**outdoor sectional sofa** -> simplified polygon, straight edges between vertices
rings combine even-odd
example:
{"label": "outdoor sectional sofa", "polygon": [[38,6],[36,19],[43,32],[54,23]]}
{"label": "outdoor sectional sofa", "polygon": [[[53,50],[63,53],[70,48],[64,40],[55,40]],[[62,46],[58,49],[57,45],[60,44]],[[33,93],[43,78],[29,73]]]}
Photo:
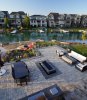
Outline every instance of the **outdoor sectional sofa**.
{"label": "outdoor sectional sofa", "polygon": [[68,52],[68,55],[76,59],[80,62],[82,63],[86,61],[87,61],[87,58],[84,56],[73,51],[72,50],[69,54]]}
{"label": "outdoor sectional sofa", "polygon": [[77,62],[74,58],[69,56],[70,55],[63,55],[62,58],[63,60],[70,64],[75,64]]}
{"label": "outdoor sectional sofa", "polygon": [[82,72],[86,70],[87,70],[87,63],[85,64],[83,64],[79,63],[75,65],[76,68]]}

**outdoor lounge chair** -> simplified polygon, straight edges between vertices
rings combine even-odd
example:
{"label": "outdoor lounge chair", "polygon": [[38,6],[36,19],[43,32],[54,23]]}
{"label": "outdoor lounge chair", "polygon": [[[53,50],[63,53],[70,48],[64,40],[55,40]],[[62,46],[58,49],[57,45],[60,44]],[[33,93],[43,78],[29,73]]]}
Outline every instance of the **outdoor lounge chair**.
{"label": "outdoor lounge chair", "polygon": [[66,53],[62,50],[56,50],[56,54],[60,57],[64,55]]}
{"label": "outdoor lounge chair", "polygon": [[83,72],[83,71],[87,70],[87,64],[83,64],[79,63],[74,66],[79,70]]}
{"label": "outdoor lounge chair", "polygon": [[77,61],[73,58],[68,55],[63,55],[62,58],[63,60],[70,64],[75,64]]}

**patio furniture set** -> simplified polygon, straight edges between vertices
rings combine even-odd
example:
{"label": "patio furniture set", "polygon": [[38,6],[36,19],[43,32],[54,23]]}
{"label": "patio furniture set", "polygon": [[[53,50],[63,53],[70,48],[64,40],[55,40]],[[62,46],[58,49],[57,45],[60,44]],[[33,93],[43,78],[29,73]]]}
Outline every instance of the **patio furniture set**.
{"label": "patio furniture set", "polygon": [[[32,94],[21,99],[19,100],[65,100],[63,96],[63,91],[56,85],[52,85],[54,86],[51,86],[40,91]],[[21,86],[25,81],[26,85],[28,80],[29,80],[29,74],[30,72],[26,64],[22,61],[17,61],[19,62],[14,62],[16,63],[12,64],[12,75],[14,79],[18,86],[19,82],[20,84]],[[39,63],[43,69],[44,71],[45,69],[45,71],[48,75],[52,74],[56,72],[56,70],[54,66],[52,66],[52,64],[47,60],[48,61],[43,61]]]}
{"label": "patio furniture set", "polygon": [[[63,96],[63,92],[62,91],[57,85],[52,85],[54,86],[51,86],[40,91],[32,94],[28,96],[21,99],[19,100],[65,100]],[[62,50],[63,51],[59,50],[56,50],[56,52],[58,55],[60,57],[66,62],[70,64],[74,64],[76,68],[80,70],[80,71],[84,71],[87,70],[87,62],[86,64],[87,58],[73,51],[67,52],[66,52]],[[11,67],[12,67],[12,75],[14,79],[14,80],[17,84],[18,86],[18,84],[23,85],[23,83],[26,83],[26,86],[30,78],[30,72],[26,64],[22,61],[18,61],[18,62],[13,63]],[[46,60],[42,61],[38,62],[38,63],[42,68],[45,72],[46,74],[50,76],[52,74],[53,74],[57,72],[56,68],[49,60]]]}
{"label": "patio furniture set", "polygon": [[[16,63],[12,64],[12,75],[14,79],[14,80],[18,85],[20,83],[21,86],[24,81],[25,81],[27,85],[27,81],[29,80],[29,74],[30,72],[26,64],[22,61],[17,61],[19,62],[14,62]],[[49,76],[53,74],[57,73],[56,67],[48,60],[43,60],[45,61],[41,61],[37,63],[41,66],[39,67],[42,67],[42,70],[44,70],[45,74],[49,75]],[[38,66],[38,65],[37,64],[37,66]]]}
{"label": "patio furniture set", "polygon": [[56,50],[56,52],[58,55],[60,57],[66,62],[70,64],[74,64],[76,68],[80,70],[80,71],[84,71],[87,70],[87,58],[84,56],[75,52],[76,51],[72,51],[68,50],[70,51],[66,53],[65,51],[61,50]]}

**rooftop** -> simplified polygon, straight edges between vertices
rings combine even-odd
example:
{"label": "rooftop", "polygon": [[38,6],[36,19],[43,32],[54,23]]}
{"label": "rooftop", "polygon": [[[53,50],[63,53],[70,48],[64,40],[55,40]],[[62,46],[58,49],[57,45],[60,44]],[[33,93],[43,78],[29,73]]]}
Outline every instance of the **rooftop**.
{"label": "rooftop", "polygon": [[12,15],[16,14],[25,15],[25,12],[21,11],[17,11],[19,12],[11,12],[11,14],[14,14]]}

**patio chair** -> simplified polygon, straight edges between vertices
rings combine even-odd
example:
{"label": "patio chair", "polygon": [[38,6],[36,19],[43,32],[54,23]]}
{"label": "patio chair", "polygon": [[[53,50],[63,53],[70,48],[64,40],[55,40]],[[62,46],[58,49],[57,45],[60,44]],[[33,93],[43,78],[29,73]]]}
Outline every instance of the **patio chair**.
{"label": "patio chair", "polygon": [[66,54],[65,51],[61,50],[56,50],[56,54],[60,57]]}

